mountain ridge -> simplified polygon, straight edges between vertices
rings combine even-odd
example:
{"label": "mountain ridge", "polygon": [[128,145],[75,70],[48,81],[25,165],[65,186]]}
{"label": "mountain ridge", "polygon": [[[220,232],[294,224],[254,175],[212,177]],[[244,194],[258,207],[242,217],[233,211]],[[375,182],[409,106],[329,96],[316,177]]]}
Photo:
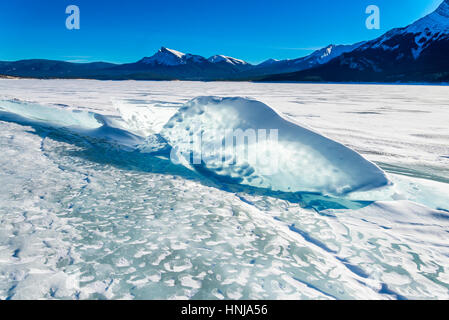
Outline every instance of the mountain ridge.
{"label": "mountain ridge", "polygon": [[102,62],[80,63],[40,59],[21,60],[10,62],[0,62],[0,75],[12,77],[53,78],[81,78],[106,80],[193,80],[212,81],[216,80],[249,81],[368,82],[449,82],[449,60],[446,55],[449,51],[449,0],[445,0],[435,11],[405,27],[392,29],[377,38],[349,45],[339,45],[331,44],[301,58],[282,60],[270,59],[255,65],[242,60],[224,55],[214,55],[208,58],[202,56],[162,47],[153,55],[133,63],[115,64]]}
{"label": "mountain ridge", "polygon": [[162,80],[235,80],[270,74],[277,70],[288,71],[295,71],[304,69],[316,64],[322,63],[339,52],[345,52],[344,47],[351,47],[342,45],[331,45],[318,50],[307,56],[295,59],[281,60],[270,59],[257,65],[252,64],[240,59],[224,55],[214,55],[208,58],[198,55],[182,52],[162,46],[155,54],[149,57],[145,57],[133,63],[116,64],[99,62],[85,63],[75,63],[62,61],[42,59],[31,59],[8,62],[0,61],[0,75],[45,78],[69,78],[84,77],[98,79],[125,79]]}
{"label": "mountain ridge", "polygon": [[328,82],[449,82],[449,60],[446,56],[449,52],[449,0],[445,0],[435,11],[403,28],[396,28],[389,31],[377,38],[364,43],[353,51],[345,53],[323,65],[308,69],[295,72],[272,75],[259,80],[264,81],[299,81]]}

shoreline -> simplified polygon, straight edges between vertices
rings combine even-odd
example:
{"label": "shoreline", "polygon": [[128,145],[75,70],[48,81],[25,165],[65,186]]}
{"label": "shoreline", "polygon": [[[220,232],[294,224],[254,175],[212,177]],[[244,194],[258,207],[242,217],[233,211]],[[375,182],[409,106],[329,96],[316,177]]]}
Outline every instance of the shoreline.
{"label": "shoreline", "polygon": [[449,82],[342,82],[324,82],[302,81],[267,81],[245,80],[203,80],[181,79],[163,79],[165,80],[157,79],[110,79],[88,78],[46,78],[24,77],[5,75],[0,75],[0,80],[49,80],[47,81],[56,80],[72,80],[95,81],[115,81],[113,82],[129,81],[146,82],[144,81],[159,82],[219,82],[234,83],[238,82],[245,83],[258,83],[281,84],[324,84],[347,85],[399,85],[422,86],[449,86]]}

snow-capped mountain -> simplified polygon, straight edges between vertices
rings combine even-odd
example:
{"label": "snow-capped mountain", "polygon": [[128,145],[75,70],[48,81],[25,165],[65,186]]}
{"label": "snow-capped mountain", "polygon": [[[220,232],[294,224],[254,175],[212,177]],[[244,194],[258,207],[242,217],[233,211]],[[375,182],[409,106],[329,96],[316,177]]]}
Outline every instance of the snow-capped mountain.
{"label": "snow-capped mountain", "polygon": [[429,32],[429,34],[436,35],[439,37],[448,37],[449,33],[449,1],[445,0],[437,9],[437,10],[421,19],[404,29],[404,32],[411,33],[419,33],[424,30]]}
{"label": "snow-capped mountain", "polygon": [[147,79],[168,80],[172,79],[187,80],[221,80],[233,78],[237,74],[243,71],[250,69],[252,65],[242,60],[222,55],[216,55],[207,59],[203,56],[186,53],[163,47],[151,57],[146,57],[135,63],[121,65],[114,69],[120,73],[122,78],[129,77],[137,79]]}
{"label": "snow-capped mountain", "polygon": [[224,63],[234,65],[236,66],[249,65],[248,63],[242,60],[231,57],[226,56],[222,55],[214,55],[208,59],[209,62],[214,63]]}
{"label": "snow-capped mountain", "polygon": [[306,70],[325,63],[343,54],[354,50],[364,43],[358,43],[353,45],[329,45],[321,49],[315,51],[307,56],[295,59],[279,60],[269,59],[256,66],[244,74],[248,77],[259,77],[265,75],[286,73]]}
{"label": "snow-capped mountain", "polygon": [[400,28],[394,29],[379,38],[368,42],[359,49],[364,50],[372,48],[375,49],[379,48],[385,51],[394,51],[398,50],[405,45],[409,45],[409,43],[404,43],[400,38],[406,39],[410,38],[414,38],[414,42],[410,47],[410,52],[415,60],[419,58],[420,54],[434,43],[443,40],[447,40],[449,37],[449,0],[445,0],[435,11],[412,24],[404,28]]}
{"label": "snow-capped mountain", "polygon": [[260,67],[263,66],[267,66],[272,65],[280,61],[280,60],[269,58],[271,59],[268,59],[257,65]]}
{"label": "snow-capped mountain", "polygon": [[250,64],[242,60],[227,56],[221,55],[215,55],[207,59],[199,55],[188,54],[182,53],[182,52],[164,47],[162,47],[156,54],[150,57],[143,58],[140,62],[147,64],[156,64],[168,66],[174,66],[185,65],[190,62],[195,63],[203,63],[207,61],[214,64],[223,63],[236,66],[247,65]]}
{"label": "snow-capped mountain", "polygon": [[200,63],[204,62],[205,58],[197,55],[186,54],[175,50],[162,47],[156,54],[151,57],[141,59],[142,63],[155,65],[156,64],[168,66],[174,66],[185,65],[190,61],[196,63]]}
{"label": "snow-capped mountain", "polygon": [[394,82],[398,81],[433,82],[449,81],[449,0],[445,0],[434,12],[403,28],[396,28],[373,40],[349,45],[330,45],[318,50],[307,56],[295,59],[283,60],[269,59],[257,65],[253,65],[242,60],[223,55],[215,55],[209,58],[162,47],[152,56],[143,58],[137,62],[119,65],[103,63],[78,64],[59,61],[39,60],[27,60],[12,62],[0,62],[0,75],[11,76],[45,78],[70,78],[158,80],[247,80],[292,81],[345,81],[358,82],[363,81]]}
{"label": "snow-capped mountain", "polygon": [[332,44],[324,48],[318,50],[313,53],[304,59],[311,65],[315,65],[324,64],[337,57],[345,53],[350,52],[356,49],[366,42],[361,42],[353,45],[336,45]]}
{"label": "snow-capped mountain", "polygon": [[270,59],[256,66],[239,59],[223,55],[215,55],[208,58],[198,55],[185,53],[172,49],[162,47],[153,55],[142,59],[136,62],[118,65],[102,63],[88,64],[82,64],[43,60],[29,60],[13,62],[0,62],[0,74],[15,76],[20,76],[44,78],[78,78],[109,79],[170,80],[174,79],[185,80],[249,80],[275,73],[283,73],[303,70],[324,63],[337,56],[354,49],[356,46],[339,46],[331,45],[325,48],[316,51],[308,56],[296,59],[286,60],[280,60]]}
{"label": "snow-capped mountain", "polygon": [[310,69],[288,74],[270,76],[266,80],[311,81],[374,81],[389,82],[393,81],[438,82],[449,80],[449,61],[448,57],[449,51],[449,0],[445,0],[435,11],[406,27],[393,29],[378,38],[361,44],[354,50],[345,53],[323,65]]}
{"label": "snow-capped mountain", "polygon": [[276,73],[290,72],[308,69],[317,65],[323,64],[336,57],[342,54],[353,50],[363,43],[359,43],[354,45],[330,45],[314,52],[308,56],[289,60],[280,60],[270,59],[260,64],[255,66],[242,60],[223,55],[216,55],[212,56],[207,59],[201,56],[197,55],[183,53],[179,51],[163,47],[153,56],[144,58],[135,64],[126,65],[125,68],[135,68],[156,74],[159,74],[159,78],[192,79],[204,79],[208,80],[225,79],[231,79],[235,80],[256,78],[265,75]]}

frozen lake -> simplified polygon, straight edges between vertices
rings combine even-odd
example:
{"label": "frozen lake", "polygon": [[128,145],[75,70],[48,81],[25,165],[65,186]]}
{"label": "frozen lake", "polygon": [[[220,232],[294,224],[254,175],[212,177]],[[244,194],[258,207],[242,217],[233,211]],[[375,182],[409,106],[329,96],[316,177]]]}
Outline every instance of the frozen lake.
{"label": "frozen lake", "polygon": [[[439,86],[233,83],[211,82],[110,82],[75,80],[0,80],[0,294],[0,299],[46,298],[91,299],[100,298],[123,299],[405,299],[429,298],[449,299],[449,87]],[[246,97],[263,102],[284,116],[356,151],[385,170],[393,185],[386,189],[355,193],[341,198],[302,193],[277,192],[221,183],[161,157],[120,150],[105,142],[68,131],[52,129],[29,120],[39,118],[39,110],[45,110],[40,121],[56,120],[69,109],[83,115],[88,111],[113,119],[129,132],[143,138],[162,128],[181,106],[197,96]],[[92,120],[79,117],[79,121],[95,125]]]}

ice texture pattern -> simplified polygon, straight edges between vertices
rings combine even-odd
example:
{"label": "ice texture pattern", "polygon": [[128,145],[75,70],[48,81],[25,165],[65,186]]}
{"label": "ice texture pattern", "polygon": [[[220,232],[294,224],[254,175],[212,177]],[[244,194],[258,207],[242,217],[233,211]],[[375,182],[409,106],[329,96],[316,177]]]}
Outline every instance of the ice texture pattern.
{"label": "ice texture pattern", "polygon": [[[293,192],[316,192],[324,194],[346,194],[354,191],[369,190],[388,185],[389,181],[382,170],[352,150],[311,130],[304,128],[290,120],[284,118],[272,108],[258,101],[242,98],[198,97],[186,104],[170,119],[160,134],[174,147],[188,151],[191,145],[191,136],[202,136],[201,144],[197,145],[197,153],[207,154],[212,161],[204,161],[196,168],[204,172],[208,172],[219,178],[255,187],[266,188],[276,191]],[[255,135],[253,141],[246,141],[246,148],[232,143],[226,147],[225,154],[229,156],[229,161],[224,161],[222,156],[214,157],[216,141],[221,142],[226,137],[226,133],[249,132]],[[271,141],[266,135],[260,140],[259,130],[273,130],[277,131],[275,141]],[[187,152],[185,162],[191,162],[191,154]]]}
{"label": "ice texture pattern", "polygon": [[[314,192],[324,194],[342,195],[357,191],[365,191],[386,186],[390,183],[383,171],[354,151],[321,135],[285,119],[270,107],[258,101],[242,98],[199,97],[188,102],[169,120],[160,133],[161,138],[155,135],[144,137],[135,134],[120,127],[120,123],[112,118],[91,112],[59,109],[16,101],[3,101],[0,105],[0,111],[9,112],[11,117],[22,117],[22,123],[35,123],[43,127],[63,128],[86,137],[108,141],[128,150],[151,153],[170,148],[189,151],[193,136],[202,134],[201,149],[196,151],[208,156],[210,161],[202,161],[201,165],[193,166],[198,172],[226,181],[275,191],[294,192]],[[277,130],[276,141],[271,142],[266,136],[262,142],[259,135],[254,142],[255,146],[248,146],[252,141],[247,141],[239,148],[232,144],[224,151],[230,155],[229,161],[223,161],[220,151],[212,147],[216,139],[223,140],[227,132],[254,130],[255,134],[262,130]],[[182,163],[192,169],[189,153]],[[149,128],[151,132],[156,132],[158,128]],[[249,151],[257,154],[247,156]]]}
{"label": "ice texture pattern", "polygon": [[[0,299],[449,299],[449,169],[448,86],[293,84],[199,82],[133,82],[66,80],[0,80],[0,152]],[[163,147],[164,141],[156,139],[167,122],[191,99],[203,95],[227,97],[245,96],[277,108],[279,114],[354,150],[383,169],[393,184],[379,189],[357,192],[342,196],[326,196],[313,193],[285,192],[223,182],[171,162],[164,150],[144,152],[132,148],[132,140],[111,140],[82,133],[100,130],[105,124],[141,138],[152,137],[142,145]],[[84,130],[73,120],[58,121],[67,117],[83,118]],[[57,114],[55,121],[46,121]],[[122,146],[119,141],[131,142]]]}

